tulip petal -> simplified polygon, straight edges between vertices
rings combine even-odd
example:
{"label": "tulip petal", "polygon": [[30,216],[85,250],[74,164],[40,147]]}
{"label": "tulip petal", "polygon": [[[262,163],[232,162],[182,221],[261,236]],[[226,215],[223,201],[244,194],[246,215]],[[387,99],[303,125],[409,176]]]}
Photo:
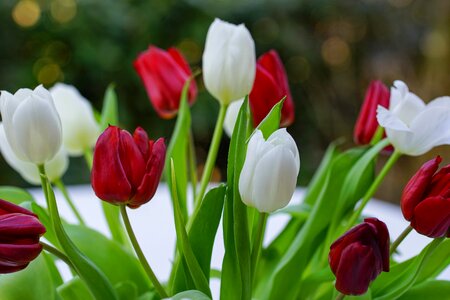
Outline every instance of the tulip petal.
{"label": "tulip petal", "polygon": [[139,149],[145,161],[146,160],[148,159],[149,151],[149,140],[148,136],[146,132],[143,128],[139,127],[137,127],[133,134],[133,138],[135,143]]}
{"label": "tulip petal", "polygon": [[392,130],[409,132],[411,131],[407,125],[396,115],[389,110],[384,107],[380,105],[378,105],[377,110],[377,118],[379,125],[387,129],[392,129]]}
{"label": "tulip petal", "polygon": [[7,235],[12,235],[18,239],[23,237],[32,236],[38,237],[46,232],[45,228],[39,221],[36,216],[31,215],[27,214],[17,213],[8,213],[10,214],[0,216],[0,240]]}
{"label": "tulip petal", "polygon": [[27,263],[35,259],[39,255],[42,250],[42,246],[38,243],[27,245],[4,244],[0,244],[0,264],[9,262],[13,265],[18,265]]}
{"label": "tulip petal", "polygon": [[363,221],[372,225],[375,227],[375,234],[378,240],[376,244],[380,251],[381,259],[383,267],[383,271],[389,272],[389,262],[390,254],[389,256],[390,245],[390,241],[389,232],[385,223],[381,221],[376,218],[367,218]]}
{"label": "tulip petal", "polygon": [[435,98],[435,99],[431,101],[427,104],[427,108],[432,107],[440,107],[449,109],[450,107],[450,96],[443,96],[441,97]]}
{"label": "tulip petal", "polygon": [[445,236],[449,233],[450,225],[450,200],[439,196],[427,198],[418,204],[415,208],[413,217],[411,221],[411,226],[418,232],[429,237],[433,238],[437,238]]}
{"label": "tulip petal", "polygon": [[32,216],[37,217],[35,214],[28,210],[19,206],[4,200],[0,199],[0,216],[11,213],[17,213]]}
{"label": "tulip petal", "polygon": [[120,130],[119,149],[119,155],[121,164],[124,171],[130,184],[131,184],[132,194],[134,194],[141,183],[143,177],[145,173],[146,163],[144,157],[139,148],[136,144],[133,138],[129,132],[125,130]]}
{"label": "tulip petal", "polygon": [[300,161],[298,148],[295,141],[291,135],[287,132],[286,128],[280,128],[270,135],[267,141],[268,142],[273,145],[282,145],[291,151],[294,157],[295,161],[295,166],[298,170],[300,167]]}

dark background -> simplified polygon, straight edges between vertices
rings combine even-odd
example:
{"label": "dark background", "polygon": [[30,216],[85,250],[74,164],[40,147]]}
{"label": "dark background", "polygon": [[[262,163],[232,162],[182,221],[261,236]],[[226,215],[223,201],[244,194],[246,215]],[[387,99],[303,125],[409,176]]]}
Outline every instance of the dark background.
{"label": "dark background", "polygon": [[[163,48],[175,46],[181,50],[194,69],[201,67],[201,57],[207,30],[215,16],[233,23],[245,23],[254,37],[258,56],[269,49],[277,49],[286,67],[296,107],[296,122],[288,129],[294,136],[300,149],[302,165],[299,183],[304,186],[311,177],[329,142],[341,137],[345,139],[344,147],[352,146],[352,130],[369,80],[379,79],[389,86],[396,79],[404,80],[414,92],[427,101],[439,96],[450,94],[450,1],[378,0],[342,1],[320,0],[188,0],[184,1],[90,0],[1,0],[0,5],[0,89],[13,92],[22,87],[34,88],[39,82],[49,87],[59,80],[73,85],[100,110],[104,91],[110,82],[114,82],[119,96],[121,125],[130,131],[140,124],[154,137],[170,137],[175,122],[158,118],[148,101],[145,91],[131,65],[137,54],[153,44]],[[204,89],[199,79],[199,97],[193,108],[193,129],[197,144],[197,157],[200,165],[204,162],[218,109],[218,104]],[[403,185],[421,163],[438,152],[448,161],[450,152],[448,147],[442,147],[419,158],[402,158],[391,173],[377,196],[392,201],[397,201]],[[72,159],[70,169],[64,179],[68,184],[89,182],[89,175],[82,159]],[[25,182],[0,158],[0,184],[27,186]],[[228,139],[224,138],[220,151],[216,178],[220,177],[226,163]]]}

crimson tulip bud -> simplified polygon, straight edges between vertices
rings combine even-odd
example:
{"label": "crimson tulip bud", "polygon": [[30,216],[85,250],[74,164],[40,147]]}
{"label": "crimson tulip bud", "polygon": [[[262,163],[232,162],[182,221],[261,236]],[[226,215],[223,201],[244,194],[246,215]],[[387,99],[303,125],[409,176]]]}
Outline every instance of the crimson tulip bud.
{"label": "crimson tulip bud", "polygon": [[361,108],[360,113],[356,122],[354,132],[354,140],[356,144],[362,145],[366,145],[370,143],[379,125],[376,117],[377,113],[377,109],[378,105],[387,108],[389,107],[390,97],[390,93],[387,87],[380,81],[376,80],[371,82],[366,92],[365,96],[364,101]]}
{"label": "crimson tulip bud", "polygon": [[282,109],[280,127],[286,127],[292,124],[294,120],[294,102],[289,88],[287,76],[282,62],[278,54],[274,49],[269,51],[258,58],[254,85],[249,96],[250,106],[253,116],[253,121],[255,128],[268,115],[270,111],[282,98],[286,96]]}
{"label": "crimson tulip bud", "polygon": [[[140,54],[134,62],[134,66],[144,85],[151,102],[154,108],[160,117],[165,119],[169,119],[175,116],[179,108],[181,94],[186,81],[193,75],[187,62],[180,52],[175,48],[170,48],[166,51],[151,45],[148,50]],[[197,87],[195,81],[191,80],[188,92],[188,101],[190,105],[195,101],[197,94]]]}
{"label": "crimson tulip bud", "polygon": [[389,272],[389,233],[385,223],[375,218],[366,218],[364,222],[352,228],[332,244],[330,248],[329,259],[330,266],[332,271],[336,277],[336,282],[335,286],[338,291],[346,295],[360,295],[366,292],[371,282],[383,271]]}
{"label": "crimson tulip bud", "polygon": [[36,215],[29,211],[19,206],[0,199],[0,274],[5,274],[19,271],[27,267],[29,263],[37,257],[41,253],[42,249],[39,239],[46,231],[45,227],[41,224]]}
{"label": "crimson tulip bud", "polygon": [[95,146],[92,173],[92,186],[96,195],[101,199],[115,205],[125,204],[131,208],[136,208],[143,204],[147,203],[154,196],[162,174],[166,151],[165,143],[163,137],[155,141],[149,139],[146,132],[142,128],[138,127],[134,132],[133,136],[127,131],[114,126],[109,126],[100,136]]}
{"label": "crimson tulip bud", "polygon": [[437,171],[442,158],[438,155],[436,158],[426,162],[410,180],[404,188],[401,200],[401,208],[405,219],[411,222],[411,226],[418,232],[431,238],[450,237],[450,164]]}

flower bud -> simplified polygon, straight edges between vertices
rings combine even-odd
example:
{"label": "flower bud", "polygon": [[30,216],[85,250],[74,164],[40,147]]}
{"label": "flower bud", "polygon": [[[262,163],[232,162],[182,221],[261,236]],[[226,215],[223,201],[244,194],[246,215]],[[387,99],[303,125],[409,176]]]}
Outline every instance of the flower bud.
{"label": "flower bud", "polygon": [[244,164],[240,174],[239,185],[239,191],[243,202],[247,205],[255,208],[261,212],[272,212],[286,206],[290,201],[295,190],[300,167],[300,162],[298,149],[293,138],[287,132],[284,128],[276,131],[265,141],[261,131],[257,130],[250,139],[247,150]]}
{"label": "flower bud", "polygon": [[27,89],[20,89],[13,95],[3,90],[0,97],[0,110],[7,139],[13,151],[19,159],[36,164],[43,164],[53,158],[59,150],[61,146],[62,136],[61,122],[50,94],[41,84],[33,90]]}
{"label": "flower bud", "polygon": [[0,199],[0,234],[1,238],[0,249],[0,274],[10,273],[19,271],[27,267],[29,263],[37,257],[43,249],[39,242],[40,237],[46,232],[45,228],[40,222],[35,214],[19,206]]}
{"label": "flower bud", "polygon": [[[3,125],[4,124],[0,123],[0,150],[6,162],[30,184],[39,185],[41,184],[40,174],[35,164],[18,159],[7,140]],[[69,161],[67,153],[63,146],[60,149],[52,159],[45,164],[46,174],[50,181],[53,181],[62,177],[68,168]]]}
{"label": "flower bud", "polygon": [[240,109],[244,101],[244,99],[240,99],[231,103],[228,108],[226,114],[224,121],[224,129],[227,135],[231,138]]}
{"label": "flower bud", "polygon": [[[148,96],[154,108],[160,117],[165,119],[169,119],[175,116],[179,109],[181,94],[186,81],[193,75],[187,62],[180,52],[175,48],[170,48],[166,51],[151,45],[148,50],[140,54],[134,62],[134,66],[136,71],[139,75],[147,91]],[[195,101],[197,94],[197,87],[195,81],[191,80],[188,92],[188,101],[190,105]]]}
{"label": "flower bud", "polygon": [[366,218],[363,223],[352,228],[332,244],[330,248],[329,259],[329,263],[332,271],[336,277],[335,288],[344,295],[360,295],[366,292],[371,282],[383,271],[389,272],[389,233],[385,223],[375,218]]}
{"label": "flower bud", "polygon": [[203,75],[205,87],[216,99],[225,104],[228,104],[242,98],[250,93],[254,82],[256,69],[255,48],[254,42],[248,30],[243,24],[239,25],[232,24],[216,19],[211,25],[207,33],[205,49],[203,55]]}
{"label": "flower bud", "polygon": [[374,136],[376,131],[378,127],[378,122],[376,118],[378,104],[379,105],[388,109],[389,105],[390,93],[387,87],[380,81],[376,80],[371,82],[366,92],[364,100],[357,120],[355,125],[354,134],[354,140],[356,144],[361,145],[365,145],[369,144]]}
{"label": "flower bud", "polygon": [[69,155],[76,156],[82,155],[87,149],[93,149],[100,132],[99,126],[95,119],[92,107],[89,101],[83,97],[74,86],[58,83],[49,90],[54,100],[55,106],[61,120],[63,133],[62,140],[63,144]]}
{"label": "flower bud", "polygon": [[438,155],[436,158],[425,163],[409,181],[403,191],[401,202],[401,208],[405,219],[411,222],[411,226],[418,232],[431,238],[450,237],[450,164],[437,171],[442,160]]}
{"label": "flower bud", "polygon": [[115,205],[125,204],[132,208],[136,208],[148,202],[154,196],[161,177],[164,165],[166,150],[164,139],[160,138],[156,142],[149,140],[147,134],[142,128],[138,127],[135,131],[133,135],[126,131],[114,126],[109,126],[100,136],[95,147],[92,172],[91,176],[92,186],[97,196],[101,199]]}
{"label": "flower bud", "polygon": [[284,97],[286,97],[281,112],[281,116],[280,127],[286,127],[292,124],[295,116],[293,99],[290,91],[287,76],[283,64],[278,54],[275,50],[272,50],[259,57],[257,63],[255,81],[249,97],[249,102],[253,117],[253,122],[255,129],[259,124],[269,113],[272,108]]}

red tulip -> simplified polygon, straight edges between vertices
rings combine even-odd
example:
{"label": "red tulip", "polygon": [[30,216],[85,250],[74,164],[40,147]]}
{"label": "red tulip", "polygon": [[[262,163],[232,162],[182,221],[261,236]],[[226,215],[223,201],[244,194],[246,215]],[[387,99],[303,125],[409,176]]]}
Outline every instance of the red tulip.
{"label": "red tulip", "polygon": [[100,136],[95,146],[92,173],[92,186],[97,196],[103,200],[116,205],[125,204],[132,208],[136,208],[148,202],[154,196],[163,171],[166,149],[164,139],[160,138],[156,142],[149,140],[147,134],[142,128],[138,127],[135,131],[133,135],[126,131],[114,126],[109,126]]}
{"label": "red tulip", "polygon": [[356,122],[354,132],[354,140],[356,144],[362,145],[366,145],[370,143],[378,127],[378,122],[376,118],[376,112],[378,105],[388,108],[390,99],[390,93],[388,89],[381,81],[377,80],[371,82],[366,92],[365,98],[361,108],[360,113]]}
{"label": "red tulip", "polygon": [[275,50],[271,50],[258,58],[256,74],[254,84],[249,96],[250,106],[253,116],[253,121],[255,128],[265,118],[270,111],[282,98],[286,96],[282,109],[280,127],[286,127],[292,124],[294,120],[294,102],[289,87],[286,72],[279,56]]}
{"label": "red tulip", "polygon": [[411,226],[418,232],[432,238],[444,237],[445,236],[450,237],[450,164],[437,171],[442,160],[438,155],[436,158],[425,163],[409,181],[405,187],[401,199],[401,207],[405,219],[411,222]]}
{"label": "red tulip", "polygon": [[29,263],[37,257],[43,249],[39,242],[40,237],[46,232],[45,228],[40,222],[35,214],[19,206],[0,199],[0,274],[10,273],[18,271],[27,267]]}
{"label": "red tulip", "polygon": [[389,233],[385,224],[381,221],[375,218],[366,218],[363,223],[352,228],[330,246],[329,261],[332,272],[336,275],[336,282],[335,286],[337,290],[346,295],[360,295],[366,292],[370,283],[383,271],[389,272]]}
{"label": "red tulip", "polygon": [[[175,48],[171,48],[166,51],[151,45],[148,50],[140,54],[134,62],[134,66],[142,81],[145,86],[147,93],[154,108],[160,117],[165,119],[169,119],[175,116],[179,108],[182,89],[186,82],[192,75],[189,65],[180,52]],[[191,80],[188,93],[188,101],[190,105],[195,101],[197,94],[197,89],[195,81]]]}

